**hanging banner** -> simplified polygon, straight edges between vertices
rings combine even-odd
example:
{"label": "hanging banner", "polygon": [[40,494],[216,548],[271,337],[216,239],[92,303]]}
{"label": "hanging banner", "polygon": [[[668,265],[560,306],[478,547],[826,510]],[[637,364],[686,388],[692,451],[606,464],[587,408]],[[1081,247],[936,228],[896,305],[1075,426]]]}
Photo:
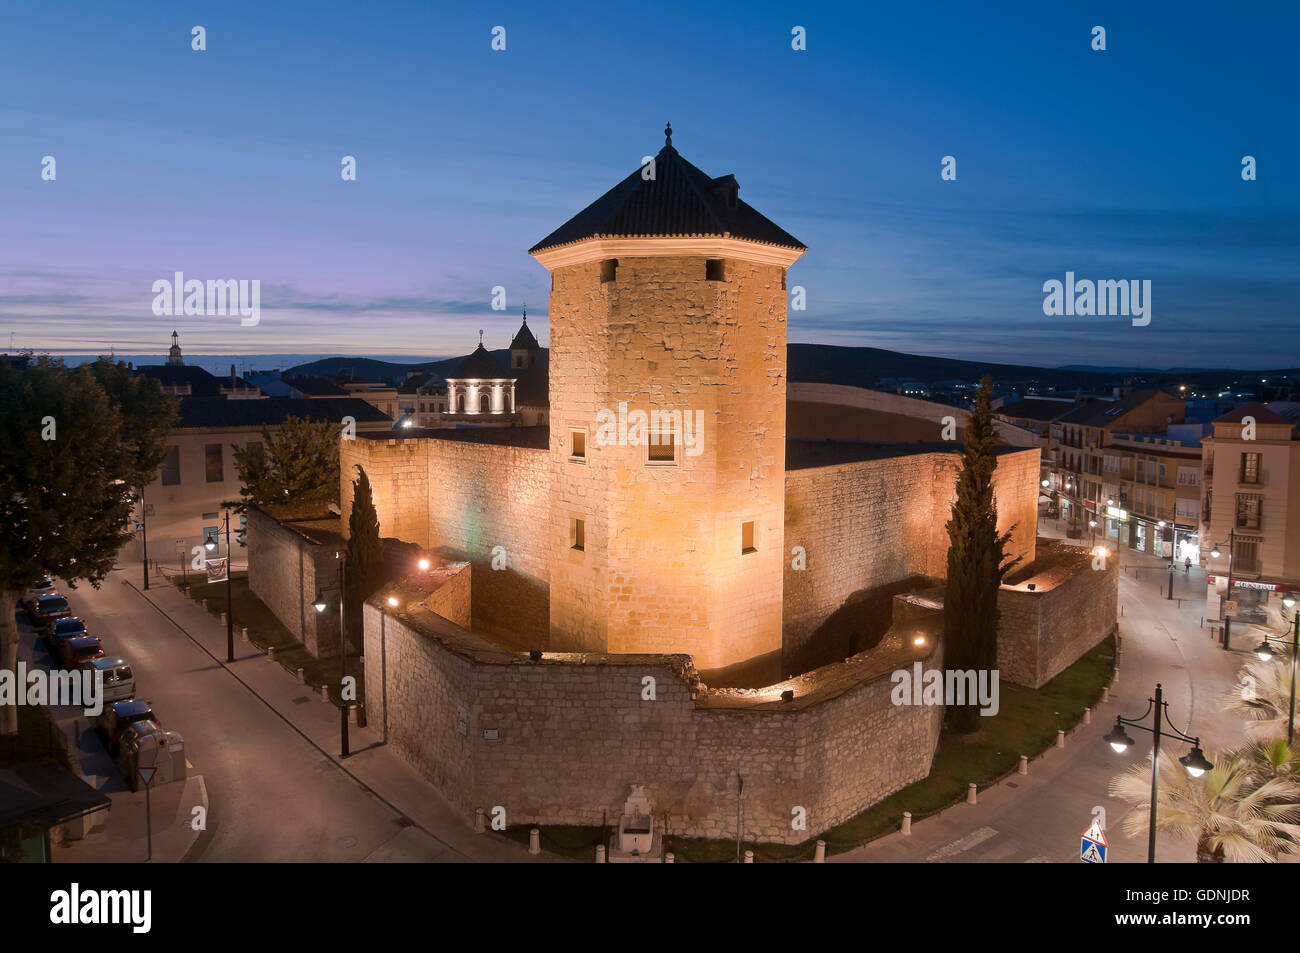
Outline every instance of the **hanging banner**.
{"label": "hanging banner", "polygon": [[220,557],[215,559],[209,559],[205,560],[207,579],[207,584],[225,582],[227,578],[228,557]]}

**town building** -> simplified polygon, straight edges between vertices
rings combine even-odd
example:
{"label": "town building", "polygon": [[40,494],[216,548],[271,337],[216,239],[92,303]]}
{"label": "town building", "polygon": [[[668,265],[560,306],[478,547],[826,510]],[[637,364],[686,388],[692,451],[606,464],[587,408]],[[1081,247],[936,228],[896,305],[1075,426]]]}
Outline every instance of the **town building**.
{"label": "town building", "polygon": [[1206,618],[1223,618],[1225,601],[1236,602],[1234,621],[1279,627],[1288,623],[1291,613],[1282,611],[1281,598],[1300,589],[1300,402],[1247,403],[1213,420],[1213,433],[1202,440],[1202,476],[1205,491],[1200,515],[1202,556],[1208,569]]}

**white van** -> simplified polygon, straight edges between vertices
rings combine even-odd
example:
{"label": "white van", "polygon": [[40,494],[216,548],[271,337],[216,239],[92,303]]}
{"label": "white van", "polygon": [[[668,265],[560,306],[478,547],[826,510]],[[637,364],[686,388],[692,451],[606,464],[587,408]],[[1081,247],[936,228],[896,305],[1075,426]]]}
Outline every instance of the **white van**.
{"label": "white van", "polygon": [[115,702],[134,699],[135,687],[132,669],[123,657],[102,657],[87,661],[82,667],[94,671],[103,672],[104,705],[108,705]]}

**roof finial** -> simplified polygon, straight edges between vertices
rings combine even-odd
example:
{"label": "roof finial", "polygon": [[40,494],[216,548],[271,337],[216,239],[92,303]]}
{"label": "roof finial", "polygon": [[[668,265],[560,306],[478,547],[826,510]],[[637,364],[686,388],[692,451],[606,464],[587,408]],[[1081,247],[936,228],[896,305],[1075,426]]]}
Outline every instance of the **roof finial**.
{"label": "roof finial", "polygon": [[526,323],[527,314],[526,313],[526,300],[522,305],[522,315],[523,323],[527,324]]}
{"label": "roof finial", "polygon": [[479,347],[483,347],[483,336],[484,332],[481,328],[479,331],[480,338]]}
{"label": "roof finial", "polygon": [[666,138],[666,146],[671,148],[672,144],[672,140],[671,142],[672,134],[671,124],[672,123],[668,122],[664,131]]}

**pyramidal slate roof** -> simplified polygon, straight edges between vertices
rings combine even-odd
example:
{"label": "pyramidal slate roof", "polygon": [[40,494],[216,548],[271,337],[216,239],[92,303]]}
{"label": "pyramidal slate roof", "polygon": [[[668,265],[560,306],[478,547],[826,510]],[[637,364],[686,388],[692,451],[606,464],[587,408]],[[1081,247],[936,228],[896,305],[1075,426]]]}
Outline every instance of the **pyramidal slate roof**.
{"label": "pyramidal slate roof", "polygon": [[510,350],[539,350],[540,346],[536,338],[526,324],[526,312],[521,327],[512,340],[509,346]]}
{"label": "pyramidal slate roof", "polygon": [[736,196],[739,186],[733,174],[712,178],[683,158],[671,144],[671,127],[666,128],[666,143],[655,158],[654,179],[644,178],[641,167],[530,249],[529,254],[591,238],[688,237],[728,237],[803,250],[805,245]]}
{"label": "pyramidal slate roof", "polygon": [[473,353],[458,366],[454,375],[448,375],[453,379],[504,379],[510,376],[502,366],[487,350],[481,342]]}

